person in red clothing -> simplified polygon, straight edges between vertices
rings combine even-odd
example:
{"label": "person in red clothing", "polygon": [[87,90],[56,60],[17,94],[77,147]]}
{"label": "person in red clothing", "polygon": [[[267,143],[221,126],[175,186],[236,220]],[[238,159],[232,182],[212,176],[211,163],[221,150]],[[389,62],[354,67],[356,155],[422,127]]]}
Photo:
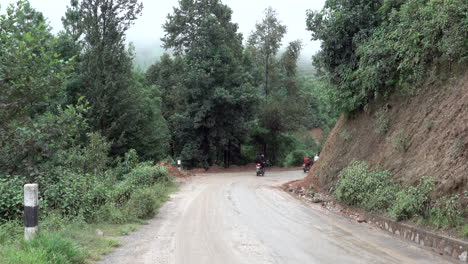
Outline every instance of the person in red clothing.
{"label": "person in red clothing", "polygon": [[305,173],[309,171],[312,164],[312,161],[308,155],[304,157],[303,170]]}

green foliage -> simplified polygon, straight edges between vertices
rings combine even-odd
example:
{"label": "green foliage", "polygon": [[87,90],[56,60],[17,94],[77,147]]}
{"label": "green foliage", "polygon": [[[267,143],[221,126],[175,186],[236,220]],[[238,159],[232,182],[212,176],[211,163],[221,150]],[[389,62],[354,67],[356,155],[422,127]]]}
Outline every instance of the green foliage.
{"label": "green foliage", "polygon": [[169,175],[165,167],[161,166],[140,165],[124,176],[124,179],[134,186],[150,186],[154,184],[159,181],[166,181],[170,180]]}
{"label": "green foliage", "polygon": [[297,64],[301,49],[302,49],[302,43],[300,40],[296,40],[289,43],[288,47],[286,49],[281,58],[281,64],[283,68],[284,78],[283,85],[287,92],[287,96],[297,96],[299,93],[299,83],[297,77]]}
{"label": "green foliage", "polygon": [[457,201],[459,200],[460,196],[458,195],[450,195],[452,196],[443,197],[436,201],[434,205],[429,209],[429,222],[438,228],[450,228],[460,226],[463,222],[462,213],[462,209],[460,205]]}
{"label": "green foliage", "polygon": [[[126,32],[135,19],[141,14],[142,6],[137,0],[125,0],[118,3],[84,0],[72,2],[63,20],[66,32],[57,49],[64,49],[63,45],[72,49],[78,46],[82,49],[76,54],[78,63],[75,72],[75,76],[68,86],[68,94],[72,103],[81,96],[85,97],[91,107],[88,115],[90,124],[93,130],[97,130],[111,142],[111,155],[122,155],[130,149],[136,149],[140,156],[149,160],[158,160],[167,156],[170,138],[167,122],[162,116],[159,94],[157,87],[148,85],[143,74],[138,72],[133,72],[132,62],[134,50],[132,44],[126,51],[125,42]],[[94,17],[94,10],[113,10],[103,12]]]}
{"label": "green foliage", "polygon": [[[180,77],[175,77],[177,86],[181,79],[184,88],[182,95],[186,97],[186,104],[181,111],[170,116],[170,122],[173,129],[173,146],[174,156],[182,159],[188,167],[207,167],[215,163],[229,164],[229,157],[234,156],[240,151],[240,144],[245,140],[251,121],[255,116],[254,111],[257,98],[254,88],[249,81],[249,74],[242,63],[243,54],[242,37],[237,31],[238,26],[231,21],[232,10],[220,1],[204,0],[200,1],[180,1],[179,6],[174,9],[174,13],[169,15],[164,27],[166,33],[163,39],[164,47],[174,49],[176,55],[184,55],[184,70]],[[169,65],[169,61],[165,58],[161,63]],[[162,87],[167,85],[160,80]]]}
{"label": "green foliage", "polygon": [[0,177],[0,224],[9,221],[19,218],[23,213],[23,186],[25,182],[24,178],[18,176],[2,175]]}
{"label": "green foliage", "polygon": [[389,127],[389,119],[388,114],[386,110],[382,109],[383,110],[380,110],[375,113],[376,123],[376,131],[379,133],[385,134],[388,131]]}
{"label": "green foliage", "polygon": [[142,219],[148,218],[154,216],[156,211],[167,199],[166,195],[168,186],[164,183],[158,183],[153,186],[137,189],[132,195],[126,206],[127,215],[135,218]]}
{"label": "green foliage", "polygon": [[339,134],[341,138],[345,141],[348,141],[352,139],[352,135],[350,133],[346,128],[343,128],[340,132]]}
{"label": "green foliage", "polygon": [[348,205],[360,207],[372,211],[386,211],[390,216],[395,218],[399,221],[409,219],[418,216],[425,222],[438,228],[454,228],[459,227],[463,224],[462,209],[458,201],[460,197],[456,195],[441,198],[437,200],[431,205],[430,195],[433,191],[435,187],[434,181],[427,177],[422,177],[417,186],[411,186],[404,188],[391,183],[390,172],[376,169],[370,169],[366,163],[361,161],[354,161],[340,172],[335,193],[337,199],[342,202]]}
{"label": "green foliage", "polygon": [[[8,6],[6,12],[2,12],[0,16],[0,86],[3,90],[0,94],[0,123],[7,124],[13,119],[23,119],[55,107],[64,98],[64,82],[70,69],[69,63],[62,60],[56,52],[52,49],[54,40],[49,27],[42,13],[35,11],[27,1],[19,1]],[[4,126],[0,126],[0,142],[4,142],[3,133]]]}
{"label": "green foliage", "polygon": [[391,184],[390,179],[390,173],[387,171],[381,171],[376,169],[372,170],[369,167],[365,162],[359,161],[354,161],[340,172],[336,190],[335,193],[338,200],[348,205],[361,207],[373,211],[387,209],[395,199],[396,187]]}
{"label": "green foliage", "polygon": [[[386,97],[397,89],[413,92],[418,88],[434,69],[460,64],[466,65],[468,53],[466,14],[468,6],[464,0],[439,0],[391,1],[327,0],[323,10],[316,12],[308,11],[307,25],[314,39],[322,41],[322,49],[314,58],[314,64],[331,85],[322,92],[334,106],[344,112],[348,112],[365,107],[372,98]],[[434,78],[440,78],[437,73]]]}
{"label": "green foliage", "polygon": [[23,224],[18,221],[9,221],[0,225],[0,247],[5,244],[10,243],[16,240],[19,236],[23,235],[24,231],[24,227]]}
{"label": "green foliage", "polygon": [[468,224],[466,224],[462,227],[462,231],[460,233],[462,237],[467,238],[468,238]]}
{"label": "green foliage", "polygon": [[273,133],[282,133],[296,131],[300,129],[306,121],[307,110],[302,104],[298,103],[292,103],[290,98],[270,98],[261,105],[259,121],[260,126],[267,129]]}
{"label": "green foliage", "polygon": [[408,149],[410,145],[410,139],[403,129],[393,134],[389,139],[389,140],[395,148],[396,149],[401,152],[406,152]]}
{"label": "green foliage", "polygon": [[398,220],[408,219],[412,217],[417,215],[421,216],[427,213],[429,200],[429,196],[434,189],[435,185],[433,181],[429,178],[423,177],[420,182],[416,187],[411,186],[406,189],[401,190],[396,193],[396,200],[392,206],[389,210],[390,215]]}
{"label": "green foliage", "polygon": [[85,259],[85,256],[81,249],[72,241],[64,238],[57,234],[48,234],[44,233],[33,240],[29,242],[22,242],[16,247],[8,247],[0,252],[0,258],[2,259],[2,263],[9,264],[23,263],[26,264],[58,264],[79,263],[83,263]]}
{"label": "green foliage", "polygon": [[7,133],[1,134],[10,140],[0,143],[0,153],[6,157],[0,161],[0,170],[9,173],[19,173],[26,174],[29,180],[33,181],[48,164],[59,163],[65,166],[63,157],[65,152],[69,155],[76,155],[71,151],[80,152],[85,145],[86,133],[88,129],[87,122],[83,115],[86,113],[86,107],[82,105],[75,106],[59,107],[53,112],[47,112],[25,122],[13,122],[8,126]]}
{"label": "green foliage", "polygon": [[[86,175],[74,173],[64,170],[57,170],[54,175],[47,179],[48,182],[41,182],[42,195],[46,202],[47,207],[58,211],[63,215],[68,215],[77,216],[81,214],[88,215],[94,211],[96,207],[105,202],[106,199],[98,196],[105,195],[105,193],[94,192],[99,186],[97,181],[93,175]],[[96,199],[96,204],[92,204],[94,199]]]}
{"label": "green foliage", "polygon": [[128,224],[124,226],[119,230],[119,235],[126,235],[130,234],[130,233],[135,231],[137,228],[137,226],[133,224]]}
{"label": "green foliage", "polygon": [[283,161],[283,166],[286,167],[298,166],[302,165],[304,157],[309,156],[310,158],[310,155],[308,155],[307,151],[303,150],[294,150],[287,155],[284,162]]}
{"label": "green foliage", "polygon": [[[277,17],[277,12],[270,7],[265,10],[265,16],[262,21],[257,23],[255,30],[249,38],[248,41],[248,45],[255,57],[255,60],[262,70],[263,74],[263,86],[265,95],[267,96],[271,94],[273,90],[273,86],[272,82],[275,77],[274,69],[276,64],[275,57],[281,45],[281,41],[286,31],[286,26],[281,24]],[[289,67],[286,65],[286,71],[290,73],[294,74],[296,61],[297,61],[297,56],[301,48],[300,46],[300,42],[291,43],[290,47],[285,54],[284,60]]]}

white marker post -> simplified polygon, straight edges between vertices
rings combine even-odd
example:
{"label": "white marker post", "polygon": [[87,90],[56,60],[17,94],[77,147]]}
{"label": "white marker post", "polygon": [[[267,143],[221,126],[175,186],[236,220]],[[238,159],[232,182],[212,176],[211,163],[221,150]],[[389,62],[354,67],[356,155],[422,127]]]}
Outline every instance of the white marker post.
{"label": "white marker post", "polygon": [[39,210],[38,195],[39,190],[38,189],[38,184],[25,184],[24,187],[24,215],[25,227],[24,236],[25,240],[31,240],[37,235],[38,231],[38,214]]}

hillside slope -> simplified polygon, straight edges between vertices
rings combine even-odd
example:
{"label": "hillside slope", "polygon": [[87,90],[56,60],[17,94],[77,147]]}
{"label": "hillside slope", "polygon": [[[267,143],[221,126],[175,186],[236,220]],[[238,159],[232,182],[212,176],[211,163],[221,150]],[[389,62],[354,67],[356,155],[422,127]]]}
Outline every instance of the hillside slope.
{"label": "hillside slope", "polygon": [[459,79],[441,87],[437,85],[428,85],[416,96],[392,95],[389,100],[372,103],[367,112],[362,111],[349,118],[341,117],[330,134],[321,153],[320,160],[302,183],[305,188],[312,182],[323,191],[332,191],[340,171],[354,160],[363,160],[374,166],[389,170],[397,182],[405,186],[413,184],[423,176],[433,177],[437,186],[433,196],[437,198],[447,194],[462,193],[468,189],[468,71]]}

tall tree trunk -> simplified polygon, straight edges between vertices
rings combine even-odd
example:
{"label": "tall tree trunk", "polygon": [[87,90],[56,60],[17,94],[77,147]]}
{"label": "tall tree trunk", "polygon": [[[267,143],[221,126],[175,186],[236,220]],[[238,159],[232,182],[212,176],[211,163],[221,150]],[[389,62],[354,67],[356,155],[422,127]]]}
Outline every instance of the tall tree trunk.
{"label": "tall tree trunk", "polygon": [[268,96],[269,94],[269,55],[266,56],[265,71],[265,95]]}

